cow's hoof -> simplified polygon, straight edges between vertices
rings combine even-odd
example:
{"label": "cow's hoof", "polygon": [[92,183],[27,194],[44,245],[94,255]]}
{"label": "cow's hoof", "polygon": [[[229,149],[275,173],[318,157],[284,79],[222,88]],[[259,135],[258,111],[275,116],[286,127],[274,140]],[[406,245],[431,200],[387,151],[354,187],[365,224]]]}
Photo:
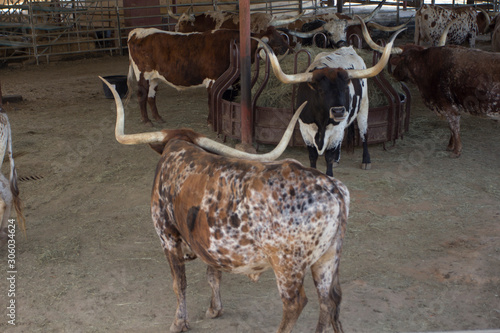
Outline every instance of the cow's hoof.
{"label": "cow's hoof", "polygon": [[154,126],[152,122],[150,120],[144,121],[144,120],[142,121],[144,125],[148,127],[152,127]]}
{"label": "cow's hoof", "polygon": [[185,332],[189,330],[189,325],[187,320],[181,320],[173,322],[170,328],[170,332],[174,333]]}
{"label": "cow's hoof", "polygon": [[459,158],[461,156],[461,152],[451,152],[449,156],[451,157],[449,158]]}
{"label": "cow's hoof", "polygon": [[211,319],[219,317],[223,314],[223,309],[217,310],[210,308],[206,311],[206,318]]}
{"label": "cow's hoof", "polygon": [[165,123],[164,119],[160,117],[159,118],[155,118],[156,121],[160,123]]}
{"label": "cow's hoof", "polygon": [[371,163],[362,163],[361,168],[361,169],[366,170],[370,170],[371,168]]}

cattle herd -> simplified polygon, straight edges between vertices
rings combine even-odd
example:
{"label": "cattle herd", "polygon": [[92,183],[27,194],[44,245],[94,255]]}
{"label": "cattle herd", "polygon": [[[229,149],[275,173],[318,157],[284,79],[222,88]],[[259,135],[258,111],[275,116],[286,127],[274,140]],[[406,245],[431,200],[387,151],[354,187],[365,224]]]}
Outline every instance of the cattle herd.
{"label": "cattle herd", "polygon": [[[350,195],[345,185],[333,177],[333,168],[338,164],[345,131],[352,130],[356,121],[363,146],[362,169],[370,169],[370,159],[366,138],[369,108],[367,79],[378,74],[390,63],[392,74],[398,81],[409,81],[418,89],[426,106],[448,120],[451,135],[447,149],[457,158],[463,150],[460,135],[460,115],[465,112],[475,115],[498,116],[500,105],[500,19],[475,8],[452,9],[426,4],[415,15],[415,43],[395,46],[401,26],[387,29],[395,32],[384,47],[372,41],[368,28],[384,29],[372,21],[385,0],[372,13],[364,18],[333,14],[309,16],[303,14],[285,19],[277,19],[270,15],[261,13],[252,18],[252,62],[256,53],[267,55],[275,76],[284,84],[298,84],[296,111],[279,143],[273,151],[265,154],[255,154],[239,151],[187,129],[169,130],[131,134],[124,134],[124,106],[114,87],[104,80],[114,95],[117,115],[115,133],[117,141],[123,144],[148,144],[161,155],[155,174],[151,203],[152,219],[170,266],[177,300],[177,308],[170,332],[182,332],[189,329],[186,295],[185,262],[199,257],[205,263],[212,296],[206,315],[211,319],[223,314],[220,296],[220,281],[222,272],[245,274],[256,282],[262,272],[270,268],[274,271],[283,305],[283,316],[277,332],[291,332],[307,300],[303,285],[305,274],[310,268],[319,297],[321,311],[315,332],[326,332],[331,325],[335,332],[343,332],[339,314],[342,295],[338,271],[349,210]],[[208,90],[230,65],[230,42],[239,39],[237,16],[221,12],[211,12],[199,15],[185,14],[179,17],[175,32],[141,28],[131,31],[128,38],[129,60],[128,84],[130,94],[136,81],[142,122],[152,126],[147,110],[148,104],[154,121],[164,122],[157,109],[155,99],[158,84],[162,81],[177,89],[205,86]],[[8,153],[11,167],[10,182],[0,173],[1,242],[7,240],[6,220],[13,205],[22,229],[24,222],[18,193],[8,118],[0,109],[0,157]],[[277,55],[293,53],[298,44],[310,43],[318,33],[326,35],[325,51],[317,55],[305,72],[296,74],[283,73]],[[297,121],[309,154],[310,168],[294,160],[276,161],[286,149]],[[353,27],[359,30],[368,46],[382,54],[377,64],[368,69],[353,47],[347,45]],[[490,32],[492,36],[492,53],[474,48],[477,34]],[[316,170],[316,160],[324,153],[327,167],[326,174]]]}

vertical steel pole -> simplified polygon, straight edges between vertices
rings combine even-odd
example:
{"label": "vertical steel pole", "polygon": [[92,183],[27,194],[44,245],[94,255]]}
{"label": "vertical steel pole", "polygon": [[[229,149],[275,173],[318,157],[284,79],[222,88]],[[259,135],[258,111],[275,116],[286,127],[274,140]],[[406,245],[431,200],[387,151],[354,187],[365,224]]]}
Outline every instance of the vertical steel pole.
{"label": "vertical steel pole", "polygon": [[241,75],[241,143],[244,145],[252,145],[253,141],[253,116],[251,106],[251,56],[250,33],[250,0],[240,0],[239,4],[240,30],[240,53]]}

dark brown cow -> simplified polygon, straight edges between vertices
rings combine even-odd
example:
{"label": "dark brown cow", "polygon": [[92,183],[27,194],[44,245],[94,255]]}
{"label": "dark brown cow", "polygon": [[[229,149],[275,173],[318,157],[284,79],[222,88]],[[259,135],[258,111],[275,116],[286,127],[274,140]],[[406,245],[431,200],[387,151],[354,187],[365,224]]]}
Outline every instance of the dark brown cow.
{"label": "dark brown cow", "polygon": [[[153,28],[147,29],[138,28],[131,31],[128,38],[129,59],[130,59],[128,76],[129,94],[132,90],[131,83],[135,77],[138,83],[138,94],[142,120],[146,124],[152,125],[147,113],[147,104],[149,104],[153,118],[163,123],[156,106],[156,92],[159,81],[165,82],[178,90],[182,90],[188,88],[204,86],[209,88],[214,81],[227,70],[230,64],[230,43],[234,40],[239,41],[239,30],[219,30],[200,33],[181,33],[165,31]],[[276,52],[283,54],[288,51],[289,47],[284,38],[278,33],[274,27],[270,27],[263,33],[254,36],[266,39]],[[257,45],[257,41],[252,41],[251,49],[252,55],[252,62]]]}
{"label": "dark brown cow", "polygon": [[186,305],[186,290],[185,261],[197,256],[206,263],[209,283],[212,289],[212,296],[206,316],[212,319],[223,314],[220,296],[220,282],[222,271],[248,275],[255,282],[266,269],[273,268],[283,304],[283,317],[277,332],[286,333],[291,331],[307,301],[303,285],[307,270],[311,269],[320,301],[320,314],[316,332],[325,333],[331,324],[336,332],[342,332],[339,316],[341,293],[338,271],[349,208],[349,192],[341,182],[290,159],[277,162],[261,162],[277,158],[287,145],[304,104],[296,112],[280,144],[281,148],[272,156],[253,155],[233,150],[224,152],[228,147],[216,154],[208,152],[221,145],[186,129],[127,135],[123,134],[124,120],[123,106],[116,90],[109,84],[117,105],[117,123],[115,131],[117,140],[125,144],[150,143],[162,156],[158,164],[152,192],[151,211],[154,224],[170,266],[177,300],[177,308],[170,332],[182,332],[189,329],[188,315]]}
{"label": "dark brown cow", "polygon": [[[462,145],[460,137],[460,116],[464,111],[474,115],[481,115],[498,117],[500,109],[500,54],[457,46],[442,46],[426,48],[411,44],[393,48],[394,57],[391,61],[394,66],[393,75],[399,81],[409,81],[415,84],[419,90],[425,105],[430,109],[447,118],[451,132],[448,148],[452,153],[451,157],[459,157],[462,150]],[[364,28],[365,38],[373,48],[381,51],[380,47],[372,41],[365,27]],[[442,37],[447,35],[445,30]]]}

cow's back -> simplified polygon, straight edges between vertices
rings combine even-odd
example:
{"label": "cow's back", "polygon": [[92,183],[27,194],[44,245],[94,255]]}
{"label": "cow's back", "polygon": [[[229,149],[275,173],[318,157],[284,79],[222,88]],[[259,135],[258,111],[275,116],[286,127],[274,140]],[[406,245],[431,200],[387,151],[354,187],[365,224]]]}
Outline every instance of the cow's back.
{"label": "cow's back", "polygon": [[468,112],[474,114],[483,114],[498,113],[500,106],[500,54],[456,46],[429,48],[421,52],[415,52],[408,54],[408,58],[394,69],[394,73],[397,79],[403,78],[400,73],[404,70],[411,80],[417,85],[425,103],[430,109],[440,112],[447,110],[452,106],[456,112]]}
{"label": "cow's back", "polygon": [[130,60],[135,70],[136,80],[142,74],[147,79],[160,79],[177,88],[182,88],[205,85],[209,81],[217,79],[229,67],[230,59],[230,41],[239,38],[238,31],[225,30],[211,31],[200,33],[195,32],[186,34],[155,29],[134,29],[129,36],[128,43]]}
{"label": "cow's back", "polygon": [[[208,264],[219,269],[245,274],[260,272],[269,266],[269,257],[278,252],[306,249],[315,249],[309,253],[304,251],[304,262],[314,263],[328,248],[315,246],[315,242],[331,245],[339,228],[345,228],[348,213],[349,195],[347,188],[340,182],[313,169],[307,168],[292,160],[266,163],[243,161],[210,154],[191,144],[181,141],[174,141],[167,144],[158,166],[153,190],[152,209],[153,216],[167,216],[168,226],[156,226],[158,230],[180,234],[193,251]],[[153,218],[157,222],[163,219]]]}
{"label": "cow's back", "polygon": [[468,38],[472,38],[472,44],[479,31],[476,18],[477,14],[475,10],[469,7],[450,9],[438,6],[424,4],[417,12],[415,18],[415,44],[420,45],[426,45],[436,46],[443,32],[448,24],[453,20],[458,19],[457,23],[452,25],[447,35],[447,44],[452,44],[459,45],[464,43]]}

